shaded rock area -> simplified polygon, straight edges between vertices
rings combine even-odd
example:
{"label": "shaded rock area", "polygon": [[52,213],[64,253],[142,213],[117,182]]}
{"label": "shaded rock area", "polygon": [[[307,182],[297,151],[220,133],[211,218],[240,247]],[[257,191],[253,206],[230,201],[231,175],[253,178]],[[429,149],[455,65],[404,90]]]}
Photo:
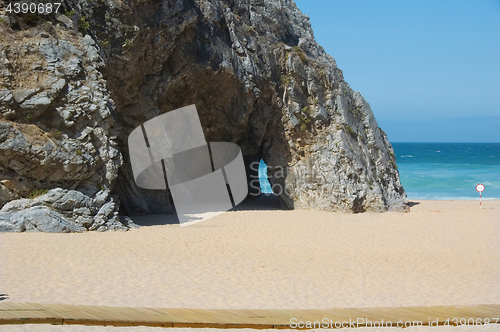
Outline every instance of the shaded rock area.
{"label": "shaded rock area", "polygon": [[117,214],[131,215],[173,213],[174,208],[168,191],[143,190],[134,184],[129,162],[127,138],[133,129],[158,115],[191,104],[196,104],[207,141],[236,142],[241,148],[248,168],[262,158],[269,167],[269,179],[281,201],[289,208],[352,212],[406,210],[406,195],[400,183],[393,150],[385,134],[378,126],[368,103],[346,83],[334,60],[315,41],[308,17],[302,14],[292,0],[210,0],[142,0],[66,0],[58,14],[44,15],[9,14],[3,8],[0,12],[0,205],[0,231],[24,231],[33,230],[56,232],[119,229],[126,229],[131,225]]}

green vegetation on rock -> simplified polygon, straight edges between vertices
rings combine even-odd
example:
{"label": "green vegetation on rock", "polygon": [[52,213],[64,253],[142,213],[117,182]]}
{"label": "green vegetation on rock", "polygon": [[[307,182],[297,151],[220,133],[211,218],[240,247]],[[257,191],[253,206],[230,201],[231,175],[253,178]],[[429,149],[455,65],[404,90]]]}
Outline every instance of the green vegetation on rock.
{"label": "green vegetation on rock", "polygon": [[81,33],[85,35],[86,34],[88,29],[90,26],[89,22],[88,22],[84,16],[81,16],[78,21],[78,29]]}
{"label": "green vegetation on rock", "polygon": [[346,123],[345,127],[349,134],[354,135],[352,136],[356,136],[356,132],[348,125]]}
{"label": "green vegetation on rock", "polygon": [[282,80],[280,81],[286,85],[289,85],[291,81],[291,76],[283,75],[281,75],[280,79]]}
{"label": "green vegetation on rock", "polygon": [[301,47],[297,46],[296,45],[293,49],[299,57],[303,63],[308,63],[308,59]]}
{"label": "green vegetation on rock", "polygon": [[311,116],[311,111],[310,106],[305,106],[307,107],[302,108],[301,112],[302,112],[300,120],[299,130],[302,131],[306,131],[309,127],[312,121]]}
{"label": "green vegetation on rock", "polygon": [[48,191],[48,189],[35,189],[37,190],[33,190],[28,196],[28,198],[32,199],[39,196],[46,194]]}

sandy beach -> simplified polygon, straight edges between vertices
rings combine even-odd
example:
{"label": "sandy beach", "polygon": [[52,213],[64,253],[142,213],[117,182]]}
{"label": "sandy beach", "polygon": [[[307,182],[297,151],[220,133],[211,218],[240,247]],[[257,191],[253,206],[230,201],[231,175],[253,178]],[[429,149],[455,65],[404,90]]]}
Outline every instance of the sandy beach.
{"label": "sandy beach", "polygon": [[[0,291],[2,301],[142,307],[202,308],[225,309],[335,308],[489,304],[500,303],[500,201],[485,201],[481,210],[477,201],[414,201],[410,213],[374,213],[348,214],[301,210],[291,211],[276,210],[274,204],[263,201],[266,210],[250,210],[251,206],[244,206],[238,211],[232,211],[188,227],[181,227],[175,224],[155,225],[163,219],[149,219],[149,225],[126,232],[93,232],[78,234],[0,233],[1,252]],[[139,221],[148,225],[148,218]]]}
{"label": "sandy beach", "polygon": [[[273,329],[265,329],[261,330],[249,329],[204,329],[190,328],[183,329],[177,328],[173,328],[137,327],[115,327],[85,326],[69,325],[65,326],[43,325],[31,325],[10,325],[2,326],[2,331],[11,332],[87,332],[165,332],[192,332],[196,331],[207,332],[257,332],[273,332],[278,331]],[[403,329],[406,332],[431,332],[435,331],[439,332],[472,331],[498,331],[498,328],[486,328],[482,326],[470,327],[443,327],[421,327],[415,328],[411,327]],[[336,332],[356,331],[371,332],[390,332],[399,331],[402,329],[388,328],[358,328],[354,329],[316,329],[307,331]],[[281,330],[282,331],[298,331],[291,329]]]}

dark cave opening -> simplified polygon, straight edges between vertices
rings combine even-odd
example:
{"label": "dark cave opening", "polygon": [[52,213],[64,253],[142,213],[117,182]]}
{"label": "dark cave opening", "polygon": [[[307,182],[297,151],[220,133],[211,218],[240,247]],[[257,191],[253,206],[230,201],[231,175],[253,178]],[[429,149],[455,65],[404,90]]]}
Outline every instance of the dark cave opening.
{"label": "dark cave opening", "polygon": [[[248,193],[247,198],[238,205],[232,209],[233,211],[244,210],[286,210],[288,209],[280,197],[273,192],[272,186],[267,172],[270,168],[261,157],[257,156],[244,158],[248,185]],[[279,186],[277,183],[275,186]]]}

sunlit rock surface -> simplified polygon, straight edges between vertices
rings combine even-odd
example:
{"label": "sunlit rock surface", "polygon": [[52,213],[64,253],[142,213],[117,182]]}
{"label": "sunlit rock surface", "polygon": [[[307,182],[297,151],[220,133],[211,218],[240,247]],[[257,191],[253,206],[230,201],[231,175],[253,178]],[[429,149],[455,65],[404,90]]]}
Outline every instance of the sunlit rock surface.
{"label": "sunlit rock surface", "polygon": [[[192,104],[197,107],[207,141],[235,142],[239,145],[248,164],[263,159],[269,166],[270,183],[288,208],[351,212],[405,210],[406,195],[400,183],[393,150],[385,134],[378,126],[367,102],[346,83],[334,60],[315,41],[308,17],[302,14],[292,1],[154,1],[70,0],[60,14],[37,17],[0,13],[0,206],[0,231],[73,231],[125,229],[130,225],[118,216],[175,212],[168,191],[143,190],[135,185],[129,163],[127,137],[134,128],[162,113]],[[60,192],[81,197],[71,206],[62,208],[49,198]],[[42,212],[47,216],[44,225],[29,222]],[[13,220],[22,217],[27,226],[14,226]],[[98,212],[106,205],[105,213]]]}

